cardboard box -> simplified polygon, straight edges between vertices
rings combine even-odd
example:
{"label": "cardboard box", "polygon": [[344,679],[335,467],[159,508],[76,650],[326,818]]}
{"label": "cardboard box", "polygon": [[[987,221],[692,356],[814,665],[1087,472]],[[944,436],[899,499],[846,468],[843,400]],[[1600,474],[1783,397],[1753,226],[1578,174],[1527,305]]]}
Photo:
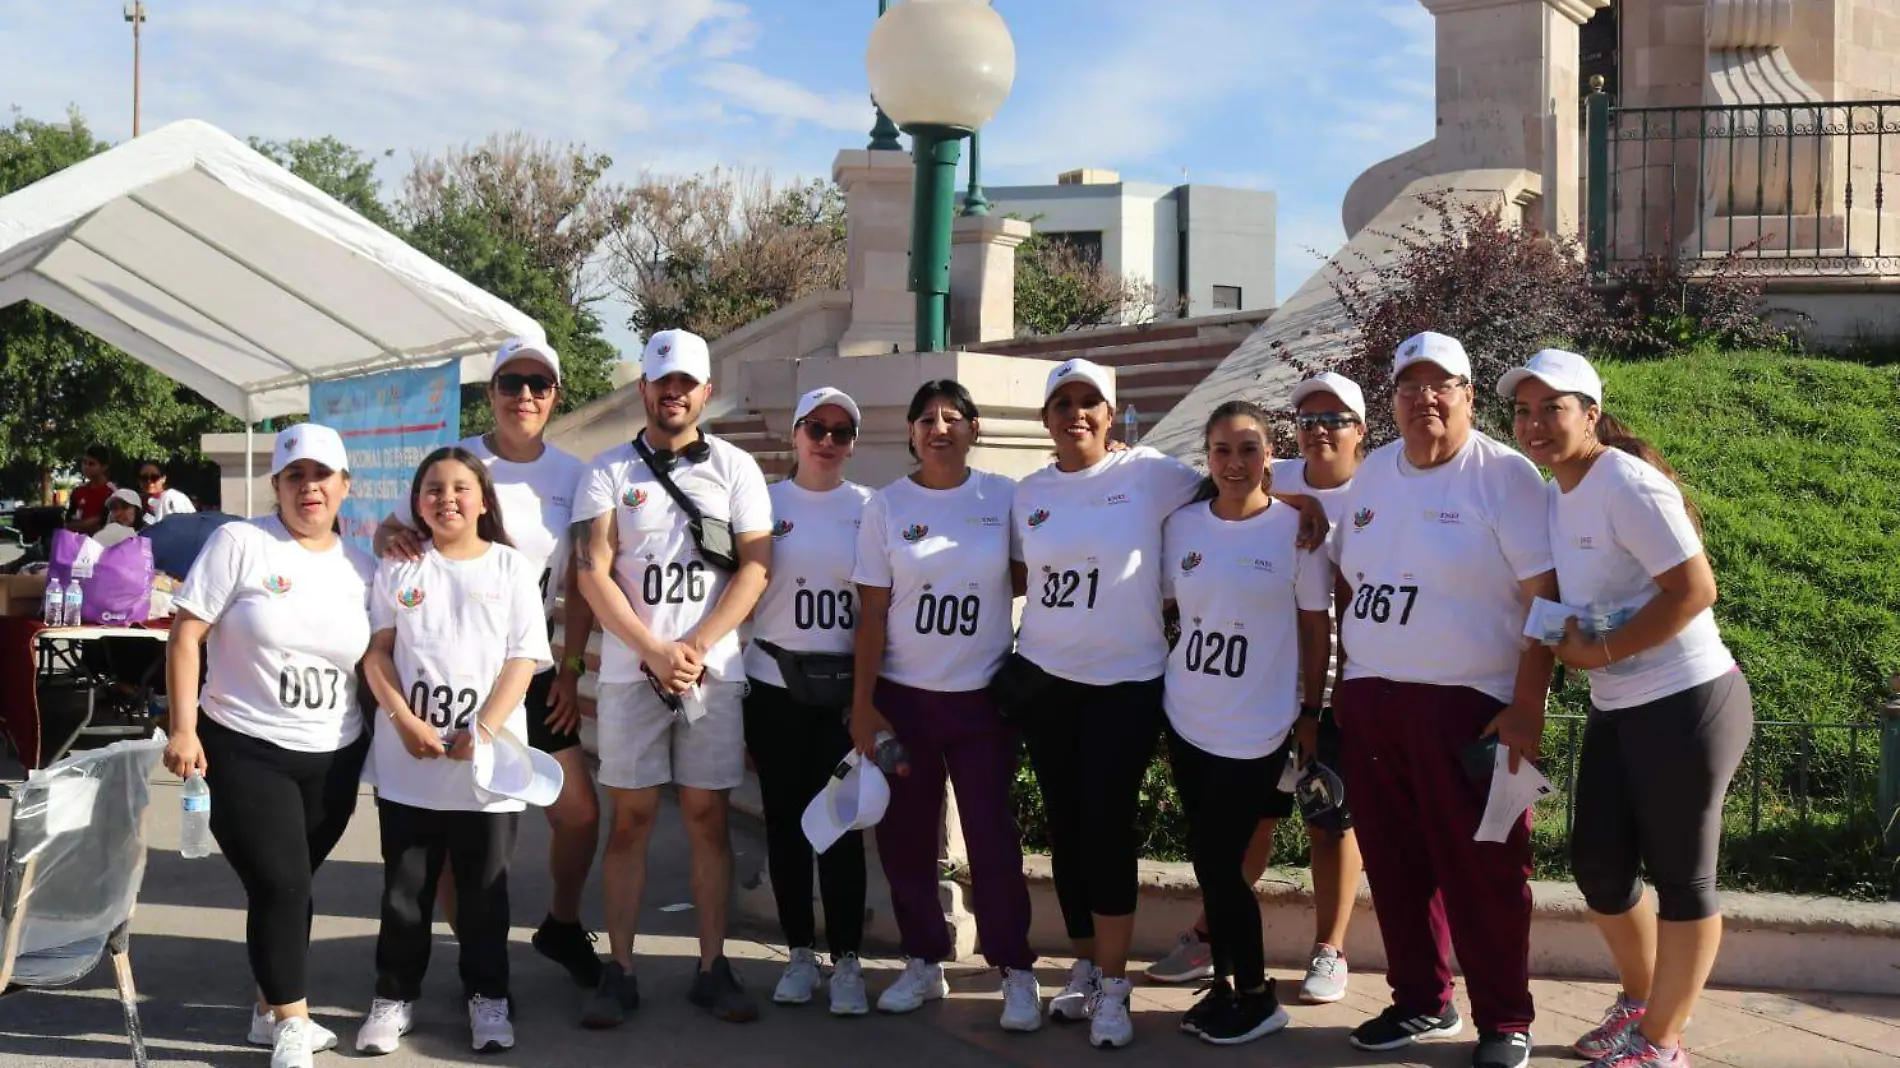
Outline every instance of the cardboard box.
{"label": "cardboard box", "polygon": [[42,613],[42,604],[46,583],[46,575],[0,575],[0,616],[38,618]]}

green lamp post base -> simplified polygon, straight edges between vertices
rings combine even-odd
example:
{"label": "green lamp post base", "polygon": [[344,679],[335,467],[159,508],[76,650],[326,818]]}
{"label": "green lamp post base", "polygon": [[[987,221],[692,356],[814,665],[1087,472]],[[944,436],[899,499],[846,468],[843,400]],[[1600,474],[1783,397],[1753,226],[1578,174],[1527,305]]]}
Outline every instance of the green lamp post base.
{"label": "green lamp post base", "polygon": [[961,140],[971,134],[970,130],[946,126],[918,125],[904,128],[913,138],[913,154],[916,171],[914,191],[910,271],[910,288],[916,295],[916,349],[920,352],[944,351],[947,347],[947,313],[950,272],[952,220],[954,216],[956,173],[961,153]]}

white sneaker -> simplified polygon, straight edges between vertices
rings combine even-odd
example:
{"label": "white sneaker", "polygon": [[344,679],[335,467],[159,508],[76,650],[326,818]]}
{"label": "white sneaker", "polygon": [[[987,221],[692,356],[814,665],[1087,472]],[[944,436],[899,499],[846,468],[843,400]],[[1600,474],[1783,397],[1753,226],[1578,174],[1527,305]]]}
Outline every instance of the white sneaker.
{"label": "white sneaker", "polygon": [[1050,999],[1047,1010],[1050,1017],[1059,1022],[1073,1022],[1088,1019],[1091,1000],[1100,989],[1100,973],[1090,961],[1083,959],[1073,963],[1070,978],[1062,991]]}
{"label": "white sneaker", "polygon": [[393,1053],[399,1048],[401,1037],[409,1032],[413,1026],[411,1002],[381,998],[374,998],[368,1015],[357,1034],[355,1048],[360,1053],[383,1055]]}
{"label": "white sneaker", "polygon": [[829,1012],[835,1016],[862,1016],[868,1014],[869,1008],[861,963],[856,953],[847,953],[841,958],[834,958],[832,975],[829,981]]}
{"label": "white sneaker", "polygon": [[772,1000],[777,1004],[792,1005],[802,1005],[809,1002],[822,977],[818,960],[812,949],[803,947],[791,950],[791,958],[775,988]]}
{"label": "white sneaker", "polygon": [[1133,1037],[1133,1027],[1128,1005],[1130,986],[1128,979],[1102,978],[1099,982],[1100,988],[1090,1012],[1090,1044],[1097,1048],[1120,1048],[1129,1044]]}
{"label": "white sneaker", "polygon": [[908,959],[905,970],[898,980],[881,994],[877,1006],[880,1013],[899,1014],[915,1011],[928,1001],[942,999],[948,995],[948,987],[940,966],[915,957]]}
{"label": "white sneaker", "polygon": [[[268,1048],[274,1046],[274,1036],[277,1020],[273,1009],[259,1012],[253,1004],[247,1040],[249,1044]],[[312,1053],[325,1051],[335,1047],[339,1041],[337,1035],[311,1018],[309,1024]]]}
{"label": "white sneaker", "polygon": [[468,1000],[468,1013],[472,1035],[471,1048],[476,1052],[498,1052],[512,1049],[515,1044],[514,1030],[511,1022],[507,998],[491,999],[477,995]]}
{"label": "white sneaker", "polygon": [[1032,970],[1005,969],[1001,990],[1004,1004],[1000,1025],[1003,1030],[1015,1032],[1033,1032],[1040,1029],[1043,1020],[1039,984]]}
{"label": "white sneaker", "polygon": [[313,1068],[313,1037],[310,1022],[307,1017],[288,1017],[279,1021],[274,1029],[270,1068]]}

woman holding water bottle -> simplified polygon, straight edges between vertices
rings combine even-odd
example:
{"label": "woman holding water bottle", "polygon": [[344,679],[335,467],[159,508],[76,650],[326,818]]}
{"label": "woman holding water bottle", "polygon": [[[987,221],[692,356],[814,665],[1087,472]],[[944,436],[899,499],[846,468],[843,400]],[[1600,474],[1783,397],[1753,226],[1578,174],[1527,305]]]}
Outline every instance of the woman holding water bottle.
{"label": "woman holding water bottle", "polygon": [[909,752],[908,773],[891,776],[890,802],[875,834],[907,961],[901,977],[878,998],[879,1011],[904,1014],[948,995],[940,963],[953,954],[940,903],[937,853],[946,774],[954,785],[969,856],[978,934],[987,963],[1002,970],[1003,1029],[1032,1032],[1042,1025],[1040,995],[1027,936],[1031,910],[1018,831],[1008,797],[1017,764],[1018,731],[1004,720],[987,688],[1010,651],[1012,599],[1008,524],[1015,483],[1003,476],[970,469],[967,458],[979,435],[978,409],[962,384],[946,379],[927,382],[916,391],[908,411],[909,447],[919,469],[878,491],[864,508],[853,576],[860,598],[850,733],[856,750],[870,758],[879,752],[880,735],[890,734]]}
{"label": "woman holding water bottle", "polygon": [[334,1046],[337,1036],[309,1020],[306,985],[312,877],[350,822],[368,743],[357,699],[357,666],[371,639],[366,597],[376,566],[368,556],[343,543],[333,529],[339,507],[349,491],[348,457],[340,436],[331,428],[301,423],[277,434],[271,467],[276,513],[250,522],[228,524],[214,532],[174,599],[177,613],[168,648],[167,680],[171,701],[166,767],[188,780],[201,775],[211,794],[210,831],[245,888],[248,903],[247,950],[258,993],[248,1038],[253,1044],[272,1046],[271,1068],[308,1068],[314,1053]]}
{"label": "woman holding water bottle", "polygon": [[[1569,618],[1555,653],[1568,667],[1588,673],[1592,702],[1576,772],[1572,867],[1591,914],[1615,961],[1623,989],[1600,1025],[1573,1045],[1600,1068],[1687,1068],[1680,1034],[1715,961],[1722,931],[1715,883],[1724,794],[1749,742],[1753,721],[1750,688],[1720,637],[1712,611],[1718,589],[1695,521],[1669,466],[1654,449],[1602,412],[1602,381],[1583,356],[1555,349],[1542,351],[1498,382],[1499,393],[1514,402],[1516,438],[1529,456],[1552,471],[1547,513],[1561,599],[1591,619]],[[1653,906],[1642,891],[1644,872],[1657,887]]]}

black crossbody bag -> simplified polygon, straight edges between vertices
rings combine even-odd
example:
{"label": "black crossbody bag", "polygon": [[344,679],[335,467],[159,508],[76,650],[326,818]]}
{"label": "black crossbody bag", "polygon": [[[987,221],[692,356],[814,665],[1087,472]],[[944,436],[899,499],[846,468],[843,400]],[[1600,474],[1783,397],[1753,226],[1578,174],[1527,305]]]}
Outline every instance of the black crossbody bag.
{"label": "black crossbody bag", "polygon": [[789,695],[796,703],[821,708],[844,708],[852,704],[855,660],[852,654],[798,652],[784,649],[768,641],[754,638],[752,643],[773,658],[780,670]]}
{"label": "black crossbody bag", "polygon": [[698,507],[675,483],[668,472],[656,462],[653,452],[640,435],[632,439],[632,445],[649,470],[689,519],[689,533],[700,555],[708,564],[728,573],[736,571],[739,565],[731,523],[726,520],[704,516]]}

